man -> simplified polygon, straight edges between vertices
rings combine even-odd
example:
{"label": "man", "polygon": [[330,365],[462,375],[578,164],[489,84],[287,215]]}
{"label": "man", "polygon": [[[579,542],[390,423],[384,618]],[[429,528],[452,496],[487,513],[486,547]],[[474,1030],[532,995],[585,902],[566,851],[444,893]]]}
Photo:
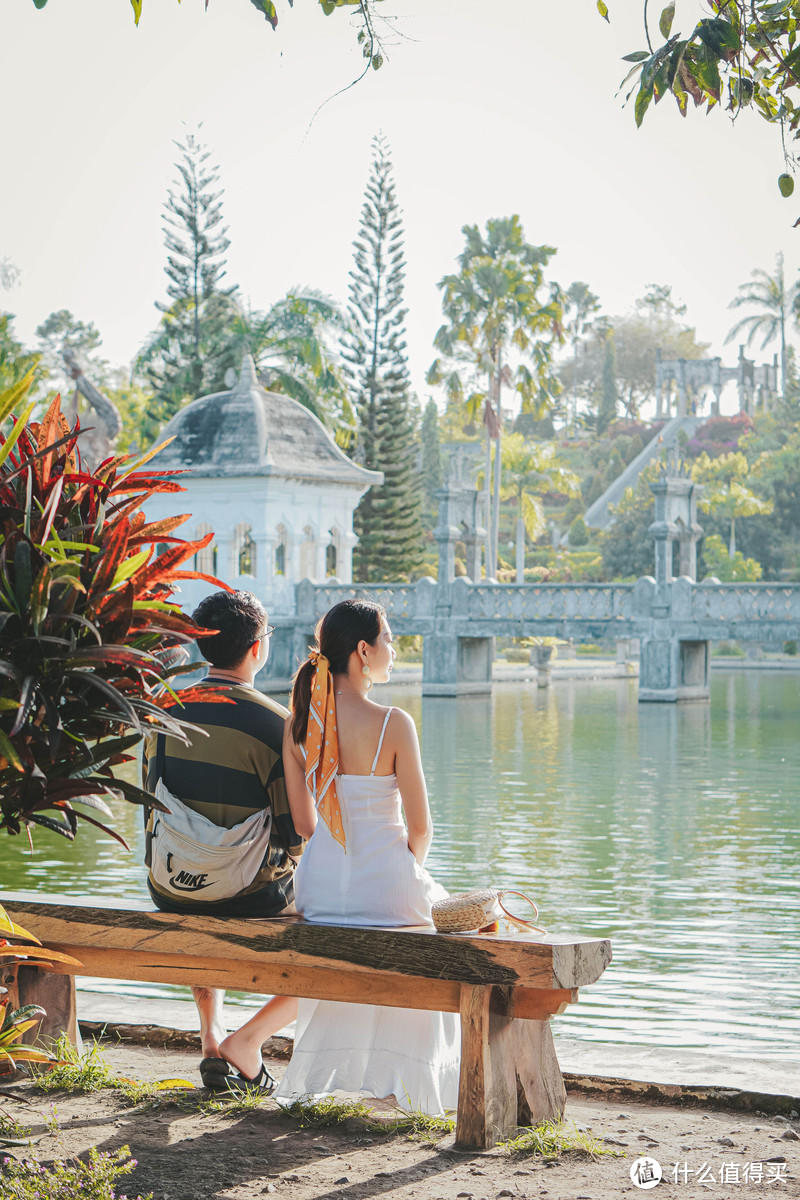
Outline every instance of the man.
{"label": "man", "polygon": [[[263,605],[251,592],[215,592],[202,601],[192,616],[197,624],[218,633],[198,639],[198,646],[210,667],[203,682],[233,702],[195,701],[185,704],[180,717],[204,730],[186,744],[175,738],[164,738],[160,753],[155,735],[147,740],[143,769],[146,788],[154,793],[159,775],[170,792],[214,824],[230,829],[255,813],[268,809],[271,819],[271,834],[265,857],[252,882],[229,900],[203,901],[202,875],[196,876],[198,887],[190,882],[185,896],[165,895],[148,872],[148,888],[157,907],[164,911],[244,917],[271,917],[294,911],[293,877],[296,859],[302,851],[302,842],[294,829],[285,788],[281,750],[286,709],[255,689],[254,678],[267,661],[271,632]],[[220,1053],[220,1043],[225,1037],[222,988],[192,987],[200,1018],[203,1059],[199,1069],[205,1086],[215,1088],[245,1083],[271,1091],[275,1084],[264,1065],[255,1079],[231,1075],[229,1066]],[[295,1018],[296,999],[278,996],[272,1001],[276,1030]]]}

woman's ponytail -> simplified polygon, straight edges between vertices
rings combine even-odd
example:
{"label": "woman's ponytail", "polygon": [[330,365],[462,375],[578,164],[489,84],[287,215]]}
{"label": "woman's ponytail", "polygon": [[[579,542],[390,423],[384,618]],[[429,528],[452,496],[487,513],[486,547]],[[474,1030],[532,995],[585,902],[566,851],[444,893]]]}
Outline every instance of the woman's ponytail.
{"label": "woman's ponytail", "polygon": [[305,740],[310,707],[311,693],[311,683],[315,668],[315,664],[308,658],[299,668],[294,677],[290,702],[291,718],[292,722],[291,727],[292,737],[295,744],[302,744]]}

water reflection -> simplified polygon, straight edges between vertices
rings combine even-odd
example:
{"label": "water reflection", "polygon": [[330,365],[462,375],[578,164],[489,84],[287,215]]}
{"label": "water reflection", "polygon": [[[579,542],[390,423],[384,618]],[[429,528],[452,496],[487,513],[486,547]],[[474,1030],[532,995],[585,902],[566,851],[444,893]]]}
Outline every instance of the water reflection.
{"label": "water reflection", "polygon": [[[451,890],[489,882],[531,891],[549,930],[611,935],[616,959],[599,983],[583,991],[580,1004],[556,1021],[564,1034],[591,1040],[698,1048],[732,1054],[800,1060],[800,840],[795,799],[800,757],[796,728],[800,709],[800,676],[733,671],[712,676],[712,705],[638,705],[633,681],[562,681],[547,690],[508,684],[483,697],[429,698],[399,686],[384,694],[411,711],[422,733],[423,755],[436,827],[430,868]],[[134,848],[131,855],[87,826],[73,847],[42,831],[34,854],[25,854],[20,839],[0,841],[3,886],[146,898],[141,867],[142,839],[140,810],[120,804],[117,823]]]}

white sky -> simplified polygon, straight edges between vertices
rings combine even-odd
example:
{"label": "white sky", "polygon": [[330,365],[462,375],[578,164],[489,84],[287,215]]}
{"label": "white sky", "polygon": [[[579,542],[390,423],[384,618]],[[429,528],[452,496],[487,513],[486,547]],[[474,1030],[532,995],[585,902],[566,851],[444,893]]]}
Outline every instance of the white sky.
{"label": "white sky", "polygon": [[[153,304],[166,296],[160,210],[174,174],[174,138],[198,123],[221,172],[230,237],[229,278],[256,307],[266,307],[293,286],[310,284],[344,301],[373,133],[382,128],[390,142],[406,229],[408,328],[413,383],[421,396],[441,315],[437,281],[455,266],[463,225],[519,212],[529,241],[558,247],[550,272],[566,286],[575,279],[587,280],[610,314],[625,311],[650,282],[670,283],[703,338],[732,365],[737,348],[721,344],[735,317],[726,305],[754,267],[773,268],[777,250],[784,249],[790,279],[797,272],[800,200],[782,200],[775,181],[783,168],[777,135],[757,118],[691,113],[683,122],[669,97],[636,130],[632,113],[614,94],[625,70],[620,55],[642,46],[639,3],[609,0],[613,24],[602,23],[591,0],[385,0],[400,32],[382,69],[324,107],[309,128],[315,109],[361,68],[348,15],[324,16],[314,0],[276,0],[281,22],[274,33],[247,0],[186,0],[146,0],[138,30],[128,0],[53,0],[39,13],[30,0],[3,0],[0,16],[0,84],[3,116],[0,251],[22,270],[21,283],[0,297],[0,306],[16,313],[16,334],[32,344],[35,326],[58,307],[95,322],[104,338],[103,353],[113,364],[127,364],[159,317]],[[697,0],[679,0],[674,30],[688,31],[701,8]]]}

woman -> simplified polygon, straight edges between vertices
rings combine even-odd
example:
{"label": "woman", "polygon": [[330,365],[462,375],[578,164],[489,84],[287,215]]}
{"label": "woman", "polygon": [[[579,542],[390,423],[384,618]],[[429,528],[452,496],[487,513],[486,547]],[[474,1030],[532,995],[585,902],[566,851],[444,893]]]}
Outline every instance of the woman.
{"label": "woman", "polygon": [[[296,675],[284,738],[283,756],[288,798],[297,833],[310,839],[295,876],[296,906],[306,920],[324,923],[384,926],[429,925],[431,903],[447,894],[422,868],[433,834],[415,724],[405,711],[373,703],[368,694],[373,683],[387,682],[396,655],[383,608],[371,602],[347,600],[330,609],[317,628],[318,644]],[[381,1097],[393,1094],[401,1106],[437,1115],[457,1105],[460,1030],[455,1015],[372,1006],[300,1000],[293,1056],[276,1097],[283,1101],[340,1090]],[[224,1042],[222,1052],[246,1075],[256,1074],[260,1060],[260,1036],[273,1032],[253,1018],[249,1044],[242,1037],[248,1026]]]}

